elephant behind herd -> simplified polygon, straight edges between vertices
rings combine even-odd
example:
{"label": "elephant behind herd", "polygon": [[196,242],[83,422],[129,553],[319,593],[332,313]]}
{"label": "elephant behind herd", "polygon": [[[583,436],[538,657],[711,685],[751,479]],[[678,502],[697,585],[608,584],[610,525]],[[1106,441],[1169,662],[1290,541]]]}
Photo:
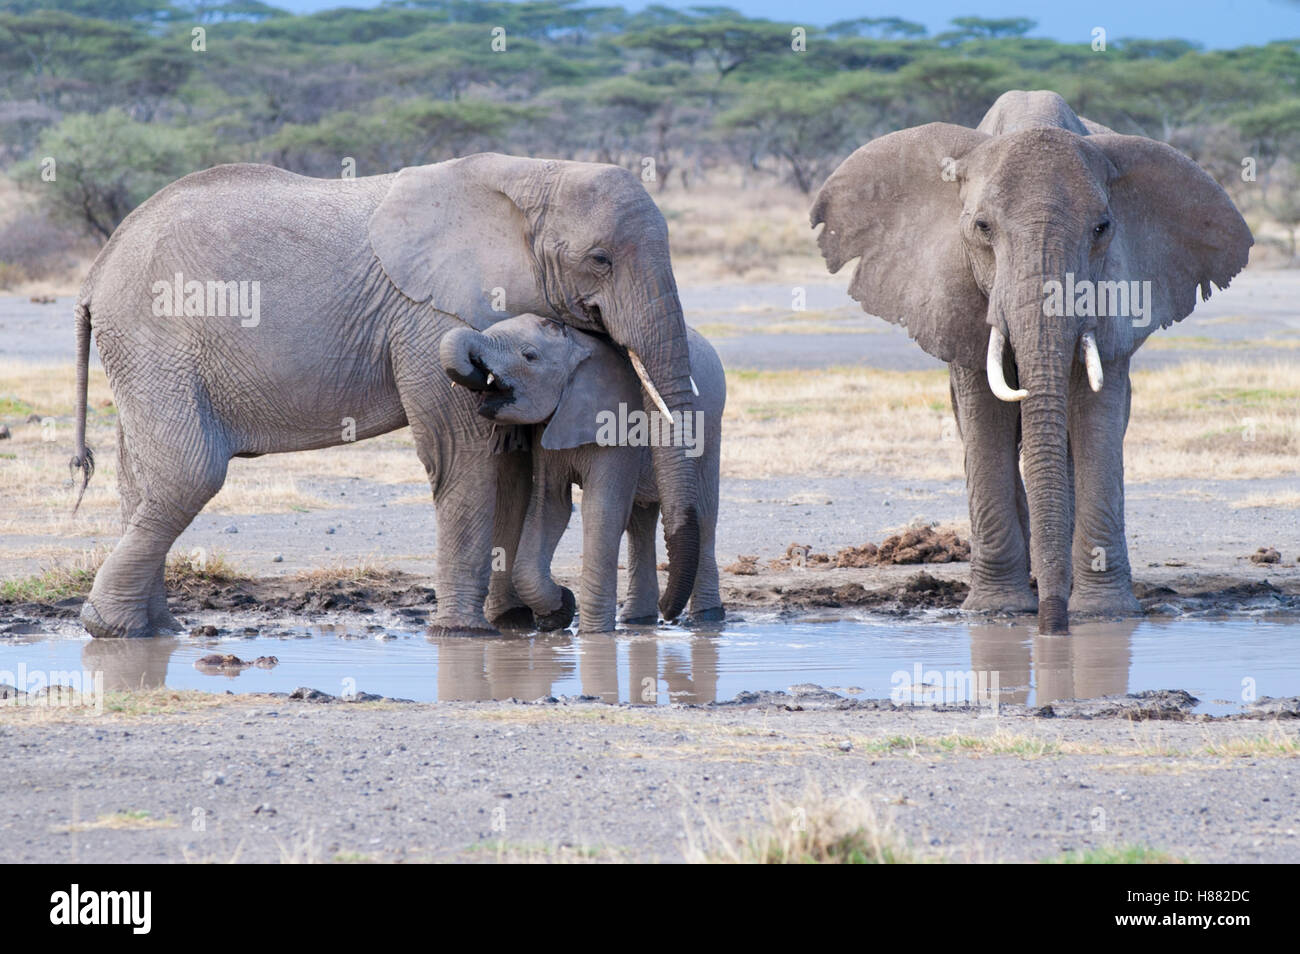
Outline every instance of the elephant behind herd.
{"label": "elephant behind herd", "polygon": [[[162,577],[172,542],[222,486],[230,458],[326,447],[410,426],[432,488],[438,523],[435,634],[476,634],[513,618],[566,626],[574,609],[549,579],[549,557],[563,525],[533,498],[544,473],[502,449],[497,412],[514,425],[547,421],[558,405],[525,415],[533,388],[458,341],[502,337],[512,315],[571,345],[553,384],[600,367],[609,389],[662,423],[660,437],[638,454],[585,453],[591,439],[563,445],[593,465],[586,490],[618,483],[616,535],[629,526],[640,571],[625,616],[720,615],[713,537],[717,516],[717,453],[725,380],[708,344],[688,334],[674,279],[665,220],[636,177],[616,166],[482,154],[369,178],[319,181],[258,164],[221,166],[177,180],[131,212],[99,254],[78,297],[77,468],[88,482],[95,462],[85,443],[86,379],[92,329],[118,410],[118,469],[124,531],[83,604],[82,622],[94,637],[148,636],[174,628]],[[894,132],[862,146],[827,179],[812,208],[812,224],[831,273],[858,259],[848,291],[869,313],[903,324],[922,349],[949,363],[953,409],[964,444],[972,539],[970,610],[1038,613],[1041,633],[1066,632],[1069,612],[1123,615],[1136,610],[1124,533],[1122,442],[1130,410],[1129,357],[1151,331],[1179,320],[1244,267],[1253,238],[1228,196],[1197,164],[1160,142],[1118,134],[1078,116],[1055,93],[1012,91],[999,98],[977,129],[939,123]],[[580,626],[601,630],[613,627],[612,583],[584,590]],[[654,565],[654,505],[661,510],[669,569],[661,599],[647,598]],[[704,457],[693,453],[689,427],[703,413]],[[514,567],[522,535],[534,573]],[[493,574],[493,550],[506,558]]]}

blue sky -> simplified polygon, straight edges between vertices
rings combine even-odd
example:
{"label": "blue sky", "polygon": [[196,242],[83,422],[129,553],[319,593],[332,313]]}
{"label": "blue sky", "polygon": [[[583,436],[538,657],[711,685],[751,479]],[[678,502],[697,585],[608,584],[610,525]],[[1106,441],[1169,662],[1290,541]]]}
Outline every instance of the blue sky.
{"label": "blue sky", "polygon": [[[1067,41],[1088,42],[1093,26],[1105,27],[1108,37],[1181,38],[1196,41],[1210,49],[1260,44],[1279,39],[1300,38],[1300,0],[1075,0],[1048,2],[1029,0],[921,0],[872,3],[843,0],[659,0],[671,6],[684,7],[703,2],[726,4],[748,15],[820,25],[851,17],[894,15],[925,24],[932,34],[943,30],[952,17],[972,14],[987,17],[1028,16],[1040,24],[1032,34]],[[280,8],[303,12],[342,6],[369,7],[379,5],[377,0],[267,0]],[[633,0],[622,5],[637,10],[646,4]],[[616,0],[594,0],[594,5],[620,2]]]}

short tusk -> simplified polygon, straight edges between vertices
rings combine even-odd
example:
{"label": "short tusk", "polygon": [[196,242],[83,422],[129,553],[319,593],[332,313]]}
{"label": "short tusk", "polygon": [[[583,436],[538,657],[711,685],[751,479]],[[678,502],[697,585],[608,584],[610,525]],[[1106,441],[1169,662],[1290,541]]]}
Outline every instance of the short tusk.
{"label": "short tusk", "polygon": [[655,404],[666,417],[671,418],[672,414],[668,406],[653,384],[643,364],[635,352],[629,349],[628,354],[637,376]]}
{"label": "short tusk", "polygon": [[996,397],[1005,402],[1019,402],[1028,396],[1028,391],[1021,389],[1012,389],[1006,382],[1002,364],[1005,339],[1001,331],[995,327],[990,330],[989,343],[986,364],[986,370],[989,386]]}
{"label": "short tusk", "polygon": [[698,397],[701,394],[692,376],[690,378],[690,382],[692,389],[693,395]]}
{"label": "short tusk", "polygon": [[489,388],[494,384],[495,377],[494,373],[489,373],[486,379],[486,383]]}
{"label": "short tusk", "polygon": [[1081,349],[1090,387],[1093,392],[1099,392],[1103,384],[1103,372],[1101,360],[1094,335],[1090,331],[1081,336]]}

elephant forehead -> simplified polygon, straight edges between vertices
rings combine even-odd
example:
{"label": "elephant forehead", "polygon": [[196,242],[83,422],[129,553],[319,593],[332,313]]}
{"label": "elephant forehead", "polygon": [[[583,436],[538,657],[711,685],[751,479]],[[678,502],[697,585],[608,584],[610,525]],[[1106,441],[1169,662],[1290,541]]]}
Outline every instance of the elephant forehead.
{"label": "elephant forehead", "polygon": [[1109,162],[1101,152],[1088,144],[1083,137],[1060,129],[1036,128],[993,138],[974,151],[967,162],[968,179],[1005,193],[1004,198],[1066,192],[1088,185],[1100,187],[1110,176]]}

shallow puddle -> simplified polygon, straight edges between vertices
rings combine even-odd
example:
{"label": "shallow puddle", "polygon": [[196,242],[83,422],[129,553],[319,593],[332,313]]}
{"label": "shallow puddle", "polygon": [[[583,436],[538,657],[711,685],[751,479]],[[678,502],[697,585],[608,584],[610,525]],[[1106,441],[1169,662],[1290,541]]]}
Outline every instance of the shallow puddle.
{"label": "shallow puddle", "polygon": [[[1031,626],[1005,623],[974,624],[954,617],[929,621],[807,616],[791,620],[754,617],[729,621],[718,629],[694,631],[669,627],[587,637],[569,633],[480,639],[429,638],[395,618],[390,626],[376,625],[374,616],[298,627],[261,628],[260,634],[119,641],[36,634],[0,637],[0,681],[36,691],[46,682],[69,684],[68,673],[103,672],[105,690],[165,687],[224,692],[283,692],[306,686],[337,696],[363,692],[415,701],[517,699],[587,695],[612,703],[653,704],[726,702],[744,691],[779,690],[812,683],[850,697],[953,704],[998,702],[1040,705],[1063,699],[1087,699],[1149,689],[1185,689],[1200,700],[1198,711],[1225,715],[1260,696],[1300,696],[1300,624],[1292,621],[1177,619],[1080,624],[1066,637],[1038,637]],[[218,653],[246,661],[275,656],[271,668],[215,669],[198,661]]]}

